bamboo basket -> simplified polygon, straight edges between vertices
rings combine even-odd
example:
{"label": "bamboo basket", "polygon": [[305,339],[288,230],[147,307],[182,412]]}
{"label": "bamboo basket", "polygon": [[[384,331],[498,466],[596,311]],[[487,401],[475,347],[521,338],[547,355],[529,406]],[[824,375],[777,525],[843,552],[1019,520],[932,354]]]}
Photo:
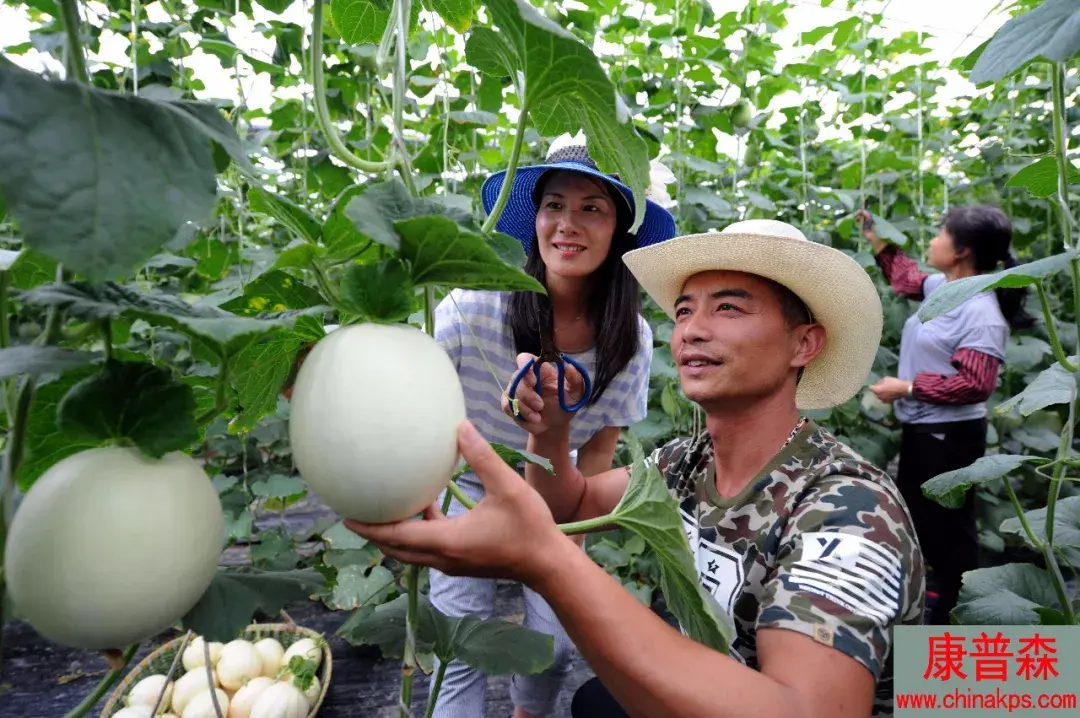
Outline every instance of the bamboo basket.
{"label": "bamboo basket", "polygon": [[[315,718],[327,694],[332,672],[332,658],[329,643],[316,631],[291,623],[269,623],[249,625],[239,637],[254,642],[269,637],[277,639],[286,650],[295,642],[303,638],[309,638],[322,643],[322,660],[317,674],[320,684],[320,691],[308,714],[308,718]],[[109,718],[125,707],[123,698],[141,679],[156,674],[168,675],[179,650],[184,643],[185,636],[182,635],[164,644],[148,655],[129,672],[110,694],[107,702],[100,714],[100,718]],[[178,659],[176,669],[171,680],[175,681],[186,672]]]}

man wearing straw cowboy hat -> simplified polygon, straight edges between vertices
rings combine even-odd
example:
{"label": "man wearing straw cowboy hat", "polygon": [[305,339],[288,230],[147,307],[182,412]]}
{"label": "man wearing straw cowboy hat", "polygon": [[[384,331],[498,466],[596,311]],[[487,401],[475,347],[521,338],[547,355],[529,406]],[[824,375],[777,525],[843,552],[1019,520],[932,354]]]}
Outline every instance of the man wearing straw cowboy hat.
{"label": "man wearing straw cowboy hat", "polygon": [[[529,449],[552,460],[553,474],[529,464],[526,486],[466,421],[458,434],[462,454],[486,485],[486,498],[463,516],[447,520],[433,504],[423,520],[376,526],[348,523],[390,555],[455,574],[514,578],[533,588],[547,600],[598,677],[577,692],[573,715],[862,718],[892,715],[892,628],[922,622],[924,578],[921,554],[906,506],[891,478],[799,412],[844,404],[865,385],[880,339],[883,316],[878,295],[866,272],[844,253],[807,240],[796,227],[767,219],[732,224],[722,232],[687,236],[625,254],[624,261],[647,292],[675,322],[671,345],[685,395],[704,409],[706,429],[699,435],[673,440],[650,456],[677,500],[702,584],[734,619],[737,632],[727,656],[684,637],[632,596],[558,529],[556,524],[609,514],[626,491],[630,473],[624,468],[583,478],[565,450],[571,415],[551,401],[554,375],[544,375],[543,400],[531,386],[518,386],[518,408],[531,435]],[[581,385],[571,371],[568,392]]]}

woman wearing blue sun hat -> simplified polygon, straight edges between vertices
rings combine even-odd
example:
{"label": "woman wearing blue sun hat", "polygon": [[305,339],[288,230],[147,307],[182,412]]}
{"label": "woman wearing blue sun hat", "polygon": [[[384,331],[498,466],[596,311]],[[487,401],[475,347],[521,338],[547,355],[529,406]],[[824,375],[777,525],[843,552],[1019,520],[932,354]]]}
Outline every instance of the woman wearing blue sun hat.
{"label": "woman wearing blue sun hat", "polygon": [[[488,440],[524,452],[529,435],[503,407],[504,390],[523,372],[524,355],[538,356],[546,346],[576,368],[588,383],[587,397],[570,409],[576,412],[571,431],[571,448],[584,475],[610,470],[621,429],[645,419],[653,344],[652,330],[642,315],[640,287],[622,261],[624,252],[670,239],[676,235],[675,219],[660,203],[647,198],[644,222],[635,234],[628,233],[636,210],[632,191],[615,177],[601,172],[589,156],[583,138],[558,137],[543,164],[517,168],[507,203],[495,229],[520,241],[527,256],[524,270],[545,286],[547,293],[455,290],[440,303],[435,314],[435,336],[453,359],[465,392],[468,418]],[[525,602],[524,626],[554,636],[555,663],[544,673],[512,678],[511,692],[516,718],[550,715],[573,658],[573,646],[550,607],[539,595],[522,586]],[[449,576],[432,569],[430,595],[434,606],[448,616],[493,616],[496,581]],[[477,718],[485,715],[486,675],[458,661],[448,665],[434,714],[440,718]],[[480,190],[486,211],[490,214],[506,178],[505,171],[490,176]],[[484,493],[479,479],[470,471],[457,482],[477,502]],[[447,515],[456,516],[466,509],[453,500]],[[654,183],[651,195],[667,195],[660,184]],[[667,170],[654,161],[654,176]]]}

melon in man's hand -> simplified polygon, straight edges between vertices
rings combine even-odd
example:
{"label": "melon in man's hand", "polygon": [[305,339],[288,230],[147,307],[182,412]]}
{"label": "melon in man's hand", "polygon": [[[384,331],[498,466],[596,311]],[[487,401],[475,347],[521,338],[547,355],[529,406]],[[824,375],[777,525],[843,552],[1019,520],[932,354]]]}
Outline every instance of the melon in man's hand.
{"label": "melon in man's hand", "polygon": [[402,520],[419,512],[435,500],[450,481],[459,462],[456,431],[466,416],[464,393],[453,362],[440,344],[423,332],[406,324],[366,324],[343,326],[320,340],[306,359],[297,376],[291,400],[290,441],[296,466],[306,484],[332,509],[345,518],[367,523],[384,523]]}

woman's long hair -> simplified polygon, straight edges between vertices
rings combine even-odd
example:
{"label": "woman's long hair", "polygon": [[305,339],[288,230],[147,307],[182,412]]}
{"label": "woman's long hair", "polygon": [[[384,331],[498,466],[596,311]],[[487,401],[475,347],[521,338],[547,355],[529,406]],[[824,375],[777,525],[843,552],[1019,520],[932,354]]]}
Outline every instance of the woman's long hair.
{"label": "woman's long hair", "polygon": [[[1012,225],[1007,215],[998,207],[990,205],[969,205],[952,208],[944,218],[943,226],[952,239],[954,246],[958,251],[965,248],[971,250],[976,272],[983,274],[996,271],[1000,268],[1011,268],[1020,264],[1011,251]],[[996,295],[1003,315],[1014,330],[1031,328],[1036,321],[1025,309],[1026,290],[1022,288],[997,288]]]}
{"label": "woman's long hair", "polygon": [[[590,277],[586,300],[586,313],[593,331],[596,362],[589,405],[595,404],[615,377],[627,366],[639,348],[640,336],[638,318],[641,311],[641,299],[638,283],[622,260],[623,254],[637,247],[635,236],[628,233],[632,218],[624,197],[606,182],[601,181],[617,210],[617,219],[608,256]],[[554,338],[554,317],[548,295],[523,291],[511,293],[505,319],[511,329],[517,353],[540,354],[540,331],[542,327],[546,336]],[[523,270],[546,287],[546,267],[540,255],[538,238],[534,235]],[[540,197],[544,176],[537,183],[534,197]]]}

